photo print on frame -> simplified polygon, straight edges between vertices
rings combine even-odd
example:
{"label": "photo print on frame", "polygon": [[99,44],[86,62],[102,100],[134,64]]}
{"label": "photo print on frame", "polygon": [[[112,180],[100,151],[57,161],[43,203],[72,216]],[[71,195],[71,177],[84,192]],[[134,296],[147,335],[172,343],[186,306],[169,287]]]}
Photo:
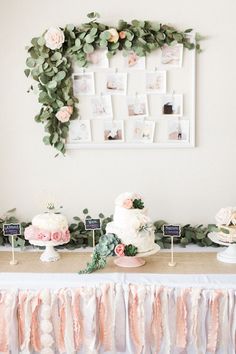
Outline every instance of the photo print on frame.
{"label": "photo print on frame", "polygon": [[147,94],[165,94],[166,92],[166,71],[162,70],[161,71],[157,70],[155,71],[146,72],[146,88]]}
{"label": "photo print on frame", "polygon": [[169,119],[167,123],[167,127],[168,141],[175,142],[179,141],[180,142],[189,142],[189,121],[187,120],[181,120],[180,118],[178,119]]}
{"label": "photo print on frame", "polygon": [[136,94],[137,95],[129,96],[127,98],[127,103],[128,117],[131,118],[143,118],[147,116],[148,116],[148,106],[147,97],[146,95],[142,95]]}
{"label": "photo print on frame", "polygon": [[170,68],[180,68],[182,67],[183,53],[183,45],[181,44],[176,44],[172,46],[170,46],[166,44],[165,43],[161,49],[161,65]]}
{"label": "photo print on frame", "polygon": [[111,96],[109,95],[105,95],[101,94],[100,96],[95,96],[91,97],[91,101],[92,117],[94,119],[112,119],[113,117],[113,113]]}
{"label": "photo print on frame", "polygon": [[128,53],[128,55],[123,57],[124,59],[124,65],[125,69],[134,70],[145,70],[146,66],[146,61],[145,57],[140,57],[134,52],[132,51]]}
{"label": "photo print on frame", "polygon": [[96,49],[94,52],[87,54],[88,66],[91,69],[103,69],[109,68],[109,60],[107,56],[108,50],[106,49]]}
{"label": "photo print on frame", "polygon": [[161,109],[162,115],[173,116],[182,116],[183,114],[183,95],[179,94],[166,94],[168,95],[163,95],[161,98]]}
{"label": "photo print on frame", "polygon": [[131,142],[144,143],[152,143],[154,138],[155,124],[155,122],[154,121],[142,120],[133,120],[131,123],[131,128],[130,126],[131,131],[130,132]]}
{"label": "photo print on frame", "polygon": [[73,83],[73,91],[75,96],[84,95],[91,95],[95,94],[94,75],[94,73],[92,72],[83,72],[79,73],[75,73],[72,75]]}
{"label": "photo print on frame", "polygon": [[70,123],[69,132],[68,136],[67,143],[70,144],[84,143],[91,142],[91,129],[90,120],[82,120],[76,119],[78,120],[72,120]]}
{"label": "photo print on frame", "polygon": [[113,73],[107,73],[107,74],[105,78],[105,90],[104,90],[107,94],[116,95],[126,95],[127,87],[127,73],[122,73],[117,72]]}
{"label": "photo print on frame", "polygon": [[115,120],[107,121],[109,120],[105,121],[104,122],[103,134],[104,136],[104,142],[123,142],[124,140],[124,124],[123,120]]}

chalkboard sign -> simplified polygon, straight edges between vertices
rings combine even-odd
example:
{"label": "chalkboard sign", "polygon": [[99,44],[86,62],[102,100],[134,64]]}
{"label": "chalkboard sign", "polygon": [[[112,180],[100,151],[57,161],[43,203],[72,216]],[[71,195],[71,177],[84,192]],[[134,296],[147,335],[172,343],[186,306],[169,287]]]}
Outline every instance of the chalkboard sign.
{"label": "chalkboard sign", "polygon": [[100,230],[101,228],[101,220],[99,219],[86,219],[85,222],[85,229],[88,230]]}
{"label": "chalkboard sign", "polygon": [[4,236],[8,236],[19,235],[21,234],[21,224],[17,223],[12,223],[10,224],[3,224],[3,232]]}
{"label": "chalkboard sign", "polygon": [[180,237],[181,235],[181,227],[180,225],[176,225],[166,224],[164,225],[163,226],[163,236],[169,236]]}

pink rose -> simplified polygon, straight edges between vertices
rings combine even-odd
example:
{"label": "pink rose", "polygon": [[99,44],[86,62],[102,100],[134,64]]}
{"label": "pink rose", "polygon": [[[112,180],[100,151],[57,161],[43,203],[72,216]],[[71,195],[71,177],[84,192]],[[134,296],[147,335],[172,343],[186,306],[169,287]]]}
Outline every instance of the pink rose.
{"label": "pink rose", "polygon": [[62,233],[62,241],[65,242],[69,242],[70,238],[70,234],[69,230],[66,230],[66,231]]}
{"label": "pink rose", "polygon": [[52,50],[59,49],[61,48],[63,43],[64,43],[65,39],[63,31],[60,28],[56,27],[52,27],[48,29],[44,36],[45,42],[46,47],[47,47]]}
{"label": "pink rose", "polygon": [[73,107],[71,106],[64,106],[62,107],[61,107],[59,111],[56,114],[56,118],[63,123],[66,122],[68,122],[73,111]]}
{"label": "pink rose", "polygon": [[119,34],[116,29],[112,28],[106,31],[110,33],[110,39],[109,37],[108,41],[113,43],[117,43],[119,39]]}
{"label": "pink rose", "polygon": [[25,239],[30,240],[35,238],[36,232],[34,231],[36,231],[34,227],[31,225],[27,227],[26,226],[24,233]]}
{"label": "pink rose", "polygon": [[132,199],[129,198],[127,199],[123,202],[123,207],[127,209],[131,209],[133,207],[133,203]]}
{"label": "pink rose", "polygon": [[121,243],[119,244],[115,247],[114,251],[117,256],[124,256],[125,245]]}
{"label": "pink rose", "polygon": [[119,34],[120,39],[125,39],[126,37],[126,32],[125,31],[121,31]]}
{"label": "pink rose", "polygon": [[62,239],[62,232],[60,231],[56,231],[54,232],[53,232],[51,236],[51,240],[55,242],[60,242]]}
{"label": "pink rose", "polygon": [[50,241],[51,237],[51,233],[47,231],[41,230],[39,230],[36,235],[36,239],[44,241]]}

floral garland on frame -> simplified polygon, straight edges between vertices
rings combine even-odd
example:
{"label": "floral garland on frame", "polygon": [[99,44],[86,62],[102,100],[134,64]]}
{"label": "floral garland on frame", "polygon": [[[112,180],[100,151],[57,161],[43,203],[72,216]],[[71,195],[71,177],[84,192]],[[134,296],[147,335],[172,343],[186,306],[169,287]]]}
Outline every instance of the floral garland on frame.
{"label": "floral garland on frame", "polygon": [[[189,36],[193,29],[179,31],[174,27],[156,22],[150,21],[142,21],[134,20],[130,23],[120,20],[116,28],[96,21],[100,17],[98,13],[93,12],[88,15],[90,22],[82,24],[77,27],[73,25],[68,25],[64,28],[54,27],[50,28],[39,37],[36,37],[31,40],[31,44],[27,49],[29,56],[26,61],[27,69],[24,70],[27,77],[31,76],[38,84],[39,95],[38,100],[41,105],[40,111],[35,117],[35,121],[44,124],[44,129],[46,134],[43,138],[44,144],[54,146],[60,153],[65,154],[66,149],[65,144],[69,129],[70,121],[78,117],[78,110],[76,106],[78,99],[73,95],[72,76],[72,60],[76,61],[80,67],[86,67],[88,64],[88,55],[97,49],[108,49],[108,59],[115,55],[118,51],[122,51],[125,56],[131,51],[135,52],[140,57],[145,56],[166,44],[171,45],[177,43],[181,43],[185,48],[201,50],[198,41],[201,37],[196,35],[196,45],[190,41]],[[29,90],[33,90],[32,84]]]}

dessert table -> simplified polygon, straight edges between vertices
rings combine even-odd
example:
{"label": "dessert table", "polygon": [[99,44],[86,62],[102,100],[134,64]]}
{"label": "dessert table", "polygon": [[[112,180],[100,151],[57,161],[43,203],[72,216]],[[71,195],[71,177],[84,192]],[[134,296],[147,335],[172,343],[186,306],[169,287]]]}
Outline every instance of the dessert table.
{"label": "dessert table", "polygon": [[58,262],[44,263],[39,261],[40,252],[20,252],[15,255],[19,263],[16,267],[9,265],[10,252],[0,252],[0,353],[40,353],[45,354],[102,353],[153,354],[151,353],[172,354],[202,354],[206,353],[229,354],[235,353],[236,343],[236,301],[235,297],[236,285],[236,265],[218,262],[215,252],[194,253],[187,252],[175,254],[176,267],[168,267],[170,255],[164,251],[148,258],[145,266],[138,268],[120,268],[113,263],[114,258],[109,259],[106,268],[85,276],[77,274],[78,270],[82,269],[90,259],[91,253],[61,252],[61,258]]}

